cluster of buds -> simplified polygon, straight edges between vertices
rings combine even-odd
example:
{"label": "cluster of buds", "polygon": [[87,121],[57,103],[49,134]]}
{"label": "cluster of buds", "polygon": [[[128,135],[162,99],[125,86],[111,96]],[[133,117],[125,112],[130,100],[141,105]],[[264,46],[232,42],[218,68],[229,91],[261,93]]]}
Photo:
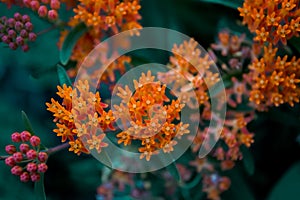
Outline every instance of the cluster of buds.
{"label": "cluster of buds", "polygon": [[60,2],[59,0],[23,0],[23,2],[26,7],[30,8],[34,11],[37,12],[40,17],[47,17],[48,19],[53,21],[58,19],[58,11],[60,8],[61,7]]}
{"label": "cluster of buds", "polygon": [[[22,182],[27,182],[30,180],[36,182],[40,180],[40,174],[46,172],[48,168],[46,162],[49,155],[45,152],[40,152],[40,138],[36,136],[32,135],[27,131],[24,131],[20,133],[16,132],[11,135],[12,142],[16,144],[16,145],[10,144],[5,147],[6,151],[10,156],[5,159],[5,164],[11,167],[11,173],[14,175],[19,176]],[[16,146],[18,145],[18,150]]]}
{"label": "cluster of buds", "polygon": [[4,16],[0,19],[0,43],[1,41],[4,43],[8,45],[11,49],[15,50],[19,47],[21,47],[24,52],[28,51],[29,50],[28,41],[33,42],[35,41],[37,36],[33,31],[33,26],[28,15],[23,15],[23,16],[19,13],[15,13],[13,18],[8,18]]}

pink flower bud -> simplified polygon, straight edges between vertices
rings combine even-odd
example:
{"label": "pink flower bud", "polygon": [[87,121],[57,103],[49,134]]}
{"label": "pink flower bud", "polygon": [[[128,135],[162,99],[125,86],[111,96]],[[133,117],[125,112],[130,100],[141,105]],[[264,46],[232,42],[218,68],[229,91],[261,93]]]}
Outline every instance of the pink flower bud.
{"label": "pink flower bud", "polygon": [[48,11],[47,7],[43,5],[44,6],[40,6],[38,10],[38,15],[41,17],[46,17],[48,12]]}
{"label": "pink flower bud", "polygon": [[16,147],[13,145],[8,145],[5,147],[5,151],[9,154],[12,154],[16,152]]}
{"label": "pink flower bud", "polygon": [[27,172],[23,172],[20,176],[20,180],[23,182],[28,182],[30,179],[29,173]]}
{"label": "pink flower bud", "polygon": [[18,166],[14,166],[11,170],[11,173],[14,175],[19,175],[17,176],[21,175],[22,171],[23,171],[22,167]]}
{"label": "pink flower bud", "polygon": [[22,161],[23,160],[23,156],[21,152],[17,152],[13,154],[14,161],[17,163]]}
{"label": "pink flower bud", "polygon": [[10,28],[14,28],[16,20],[15,22],[15,19],[11,18],[10,18],[6,21],[8,27],[9,26]]}
{"label": "pink flower bud", "polygon": [[35,159],[37,156],[37,152],[35,150],[31,149],[26,153],[26,157],[30,160]]}
{"label": "pink flower bud", "polygon": [[8,36],[12,38],[15,38],[16,36],[16,32],[14,30],[10,29],[9,31],[8,29]]}
{"label": "pink flower bud", "polygon": [[22,22],[25,23],[30,21],[30,17],[27,15],[23,15],[22,18]]}
{"label": "pink flower bud", "polygon": [[24,28],[22,31],[21,29],[20,35],[21,37],[26,38],[28,37],[28,33]]}
{"label": "pink flower bud", "polygon": [[22,131],[20,135],[21,135],[21,140],[24,142],[30,141],[29,140],[31,136],[31,134],[27,131]]}
{"label": "pink flower bud", "polygon": [[38,165],[38,172],[43,173],[45,173],[47,171],[48,167],[45,163],[42,163]]}
{"label": "pink flower bud", "polygon": [[31,7],[31,0],[23,0],[23,2],[27,7]]}
{"label": "pink flower bud", "polygon": [[29,41],[34,42],[35,41],[37,36],[36,35],[36,34],[32,32],[28,34],[30,35],[28,36],[29,40]]}
{"label": "pink flower bud", "polygon": [[30,142],[33,147],[36,147],[40,145],[40,138],[36,136],[32,136],[30,139]]}
{"label": "pink flower bud", "polygon": [[9,158],[8,156],[5,160],[5,164],[11,167],[15,166],[16,163],[15,162],[13,157],[11,155]]}
{"label": "pink flower bud", "polygon": [[18,21],[15,23],[15,30],[19,32],[20,31],[21,31],[24,26],[22,22]]}
{"label": "pink flower bud", "polygon": [[16,39],[16,44],[20,46],[22,46],[24,43],[24,39],[20,36],[19,35]]}
{"label": "pink flower bud", "polygon": [[39,152],[38,156],[38,160],[41,162],[46,162],[46,161],[48,158],[48,154],[44,152]]}
{"label": "pink flower bud", "polygon": [[27,52],[29,50],[29,46],[26,44],[22,46],[22,50],[25,52]]}
{"label": "pink flower bud", "polygon": [[51,9],[58,10],[60,7],[60,2],[57,0],[51,0],[51,1],[50,5]]}
{"label": "pink flower bud", "polygon": [[29,32],[33,30],[33,26],[31,22],[26,22],[25,25],[25,29]]}
{"label": "pink flower bud", "polygon": [[18,21],[22,20],[22,15],[21,14],[17,12],[17,13],[14,14],[14,19]]}
{"label": "pink flower bud", "polygon": [[29,145],[24,143],[20,144],[19,148],[22,153],[26,154],[30,149]]}
{"label": "pink flower bud", "polygon": [[5,36],[2,36],[1,40],[3,40],[1,41],[5,43],[8,44],[12,41],[11,40],[7,35],[3,35]]}
{"label": "pink flower bud", "polygon": [[30,6],[33,11],[37,11],[39,9],[40,5],[40,3],[38,1],[34,0],[30,2]]}
{"label": "pink flower bud", "polygon": [[20,133],[16,132],[12,134],[11,137],[12,141],[15,142],[20,142],[21,141],[21,137]]}
{"label": "pink flower bud", "polygon": [[56,10],[49,10],[48,13],[48,18],[51,20],[56,20],[58,18],[58,14]]}
{"label": "pink flower bud", "polygon": [[31,181],[36,182],[40,180],[40,174],[36,173],[32,173],[30,177],[31,179]]}
{"label": "pink flower bud", "polygon": [[31,173],[36,172],[37,168],[37,165],[35,163],[31,162],[29,163],[28,163],[26,167],[27,171]]}
{"label": "pink flower bud", "polygon": [[12,50],[16,50],[18,46],[17,45],[15,42],[11,42],[10,41],[9,46]]}

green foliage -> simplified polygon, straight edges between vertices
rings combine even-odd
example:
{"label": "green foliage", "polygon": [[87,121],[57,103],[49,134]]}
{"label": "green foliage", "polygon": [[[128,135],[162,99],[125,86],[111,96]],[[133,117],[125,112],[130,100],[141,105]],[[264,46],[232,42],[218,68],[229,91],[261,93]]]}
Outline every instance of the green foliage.
{"label": "green foliage", "polygon": [[255,170],[255,166],[253,157],[250,151],[247,147],[243,145],[242,147],[241,145],[241,151],[243,154],[243,161],[244,167],[246,171],[249,175],[253,175]]}
{"label": "green foliage", "polygon": [[79,24],[69,32],[65,39],[63,43],[62,48],[60,52],[60,62],[64,65],[66,65],[68,62],[72,53],[74,46],[75,48],[76,43],[83,34],[88,30],[84,23],[81,23]]}
{"label": "green foliage", "polygon": [[44,186],[44,176],[43,172],[40,176],[40,180],[39,181],[35,183],[34,187],[35,199],[38,200],[46,200],[46,196]]}
{"label": "green foliage", "polygon": [[300,196],[300,192],[299,187],[300,189],[300,162],[297,162],[289,169],[287,171],[275,186],[272,190],[268,198],[266,199],[270,200],[274,200],[291,199],[298,199]]}
{"label": "green foliage", "polygon": [[22,113],[22,116],[23,122],[25,126],[25,130],[26,130],[32,134],[33,136],[35,134],[30,121],[25,112],[24,111],[20,112]]}
{"label": "green foliage", "polygon": [[66,70],[59,64],[57,66],[57,72],[60,85],[63,86],[65,83],[68,86],[72,86],[72,83],[68,75],[67,74]]}
{"label": "green foliage", "polygon": [[194,1],[198,1],[210,3],[218,4],[228,7],[235,9],[237,9],[237,8],[242,6],[243,4],[243,0],[196,0]]}

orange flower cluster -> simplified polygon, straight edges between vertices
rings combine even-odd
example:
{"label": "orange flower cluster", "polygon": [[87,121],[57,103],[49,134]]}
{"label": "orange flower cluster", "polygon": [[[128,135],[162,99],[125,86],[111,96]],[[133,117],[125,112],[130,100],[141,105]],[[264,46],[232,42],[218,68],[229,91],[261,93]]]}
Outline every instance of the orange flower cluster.
{"label": "orange flower cluster", "polygon": [[90,0],[80,0],[80,4],[74,9],[75,15],[73,19],[79,21],[84,22],[87,26],[92,28],[94,34],[100,34],[104,31],[111,30],[115,34],[120,31],[129,30],[136,31],[133,29],[138,29],[142,27],[137,22],[141,17],[138,13],[141,7],[138,0],[126,0],[122,2],[118,0],[106,0],[102,1]]}
{"label": "orange flower cluster", "polygon": [[149,70],[146,75],[143,72],[138,81],[134,80],[135,93],[132,92],[127,85],[123,88],[119,86],[117,95],[122,99],[121,105],[114,105],[115,110],[114,114],[121,122],[124,127],[123,131],[117,135],[119,144],[123,143],[125,146],[131,144],[132,140],[137,140],[141,143],[138,151],[142,153],[140,157],[141,159],[145,157],[148,162],[153,154],[157,154],[161,148],[165,154],[173,151],[173,147],[176,143],[175,138],[181,138],[182,135],[189,133],[188,124],[184,124],[181,122],[176,124],[175,121],[180,119],[180,113],[184,105],[178,100],[172,100],[169,105],[165,105],[166,102],[170,102],[169,98],[166,95],[166,86],[161,84],[159,81],[154,82],[155,77],[151,75]]}
{"label": "orange flower cluster", "polygon": [[[87,55],[100,43],[103,38],[123,31],[130,30],[132,34],[139,34],[138,29],[143,28],[138,22],[141,18],[139,11],[141,7],[138,0],[124,0],[126,1],[112,0],[99,1],[93,0],[79,0],[80,4],[75,8],[73,9],[75,16],[71,18],[68,24],[71,27],[75,27],[80,23],[84,23],[88,27],[88,31],[78,40],[72,52],[71,59],[72,60],[77,62],[77,67],[69,69],[68,72],[71,77],[75,76],[80,65]],[[110,65],[104,75],[101,79],[103,81],[115,81],[114,73],[117,71],[124,74],[124,60],[130,62],[130,57],[126,56],[121,56],[118,60]],[[63,42],[69,31],[65,30],[61,32],[61,36],[58,45],[61,48]],[[102,67],[105,63],[101,60]],[[104,50],[101,55],[106,52]]]}
{"label": "orange flower cluster", "polygon": [[247,24],[250,31],[256,33],[254,40],[261,43],[268,42],[276,44],[280,41],[284,44],[288,41],[286,40],[294,36],[299,36],[300,28],[300,13],[298,8],[299,0],[268,1],[258,0],[259,1],[249,0],[245,0],[242,8],[238,8],[240,14],[243,18],[243,24]]}
{"label": "orange flower cluster", "polygon": [[174,56],[170,56],[170,65],[171,69],[165,73],[159,73],[159,79],[163,82],[168,84],[172,84],[172,90],[180,97],[178,98],[190,108],[195,108],[199,105],[204,105],[208,106],[209,102],[208,92],[208,88],[213,86],[220,81],[219,74],[214,72],[210,71],[212,65],[214,65],[214,61],[210,58],[208,54],[203,56],[201,50],[197,46],[197,42],[192,39],[184,42],[178,46],[175,44],[172,50]]}
{"label": "orange flower cluster", "polygon": [[300,91],[299,86],[300,78],[299,80],[300,75],[299,71],[300,67],[300,59],[298,59],[294,56],[291,60],[288,60],[288,56],[286,54],[284,57],[276,56],[277,48],[273,48],[271,44],[267,47],[264,47],[264,53],[262,58],[256,60],[249,66],[250,72],[248,76],[253,80],[252,90],[250,94],[250,101],[254,102],[259,110],[266,110],[268,107],[273,105],[278,106],[284,103],[288,103],[292,106],[294,106],[294,103],[299,103],[299,99]]}
{"label": "orange flower cluster", "polygon": [[49,111],[53,113],[57,128],[53,130],[57,135],[62,138],[62,142],[69,141],[70,146],[69,151],[72,151],[78,155],[82,153],[89,153],[89,151],[95,149],[99,154],[102,148],[107,146],[107,143],[103,142],[105,135],[103,131],[107,129],[114,130],[113,124],[115,119],[112,114],[112,111],[103,111],[108,106],[100,101],[101,100],[99,92],[93,93],[89,91],[89,85],[87,81],[79,81],[75,88],[67,87],[64,83],[63,87],[58,86],[58,91],[57,93],[63,100],[61,104],[52,98],[50,103],[46,103]]}

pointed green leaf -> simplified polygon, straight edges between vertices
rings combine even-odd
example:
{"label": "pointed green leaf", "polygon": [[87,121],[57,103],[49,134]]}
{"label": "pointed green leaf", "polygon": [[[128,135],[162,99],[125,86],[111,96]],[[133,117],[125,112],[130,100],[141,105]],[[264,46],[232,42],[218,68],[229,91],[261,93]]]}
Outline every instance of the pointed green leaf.
{"label": "pointed green leaf", "polygon": [[66,84],[68,86],[72,86],[72,83],[68,75],[67,74],[66,70],[59,64],[57,66],[57,70],[59,82],[61,86],[64,84]]}
{"label": "pointed green leaf", "polygon": [[181,182],[181,177],[178,169],[175,162],[172,162],[171,164],[166,167],[166,168],[168,171],[173,177],[177,182]]}
{"label": "pointed green leaf", "polygon": [[87,32],[88,29],[87,28],[84,23],[80,23],[73,29],[72,29],[66,37],[63,43],[62,48],[60,52],[60,60],[63,65],[65,65],[67,64],[69,60],[73,50],[77,42],[82,35]]}
{"label": "pointed green leaf", "polygon": [[235,9],[237,9],[237,8],[242,6],[243,4],[243,0],[197,0],[195,1],[205,2],[218,4],[228,7]]}
{"label": "pointed green leaf", "polygon": [[32,134],[33,136],[34,134],[34,133],[31,123],[29,119],[24,111],[20,112],[22,113],[22,119],[25,127],[25,131],[26,130]]}
{"label": "pointed green leaf", "polygon": [[36,200],[46,200],[46,196],[44,188],[44,175],[42,172],[40,175],[40,180],[37,182],[35,182],[34,189]]}
{"label": "pointed green leaf", "polygon": [[292,199],[299,199],[300,195],[300,189],[299,191],[300,185],[300,162],[299,162],[295,164],[289,169],[275,186],[267,199],[269,200],[273,200]]}
{"label": "pointed green leaf", "polygon": [[246,171],[249,175],[253,175],[255,170],[255,166],[254,161],[252,154],[247,147],[243,145],[242,147],[241,145],[241,151],[243,155],[243,161],[244,167]]}
{"label": "pointed green leaf", "polygon": [[188,189],[190,189],[194,188],[197,184],[198,185],[202,178],[202,174],[198,173],[197,175],[191,182],[187,183],[181,185],[181,188]]}

